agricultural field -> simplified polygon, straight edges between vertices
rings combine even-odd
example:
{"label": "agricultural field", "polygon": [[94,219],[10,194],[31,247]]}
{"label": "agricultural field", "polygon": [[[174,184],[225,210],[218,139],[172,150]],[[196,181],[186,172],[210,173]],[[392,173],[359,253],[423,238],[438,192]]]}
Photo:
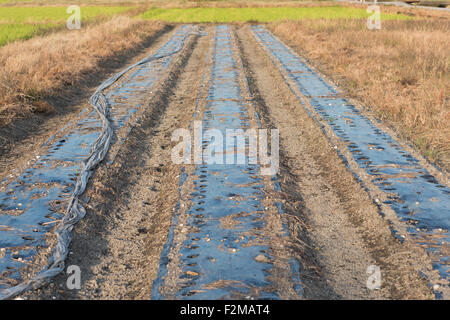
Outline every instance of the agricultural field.
{"label": "agricultural field", "polygon": [[[57,28],[64,28],[69,15],[66,11],[67,7],[63,6],[57,7],[0,7],[0,46],[19,39],[28,39],[38,34],[42,34],[46,31]],[[81,9],[81,19],[85,24],[99,18],[104,18],[128,11],[133,8],[125,6],[113,7],[86,6]]]}
{"label": "agricultural field", "polygon": [[[0,0],[0,299],[49,300],[98,299],[209,300],[362,300],[450,299],[450,222],[450,11],[442,4],[431,9],[417,5],[378,5],[339,1],[208,1]],[[67,28],[68,5],[79,4],[81,28]],[[169,318],[179,317],[175,308],[167,311]]]}
{"label": "agricultural field", "polygon": [[[334,6],[328,7],[306,7],[244,8],[179,8],[165,9],[155,8],[147,11],[139,16],[145,19],[184,23],[206,23],[210,22],[215,23],[246,22],[258,22],[262,23],[286,20],[300,20],[333,19],[366,19],[370,15],[363,9]],[[408,20],[412,18],[405,15],[382,13],[381,20]]]}

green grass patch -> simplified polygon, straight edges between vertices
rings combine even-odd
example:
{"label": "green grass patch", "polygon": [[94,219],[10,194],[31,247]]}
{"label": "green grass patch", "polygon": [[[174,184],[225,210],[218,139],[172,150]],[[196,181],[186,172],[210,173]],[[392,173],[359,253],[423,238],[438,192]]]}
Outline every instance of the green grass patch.
{"label": "green grass patch", "polygon": [[[66,12],[67,8],[66,6],[62,7],[4,7],[0,8],[0,23],[10,22],[11,23],[29,23],[52,22],[65,22],[70,15]],[[133,7],[95,6],[81,6],[81,21],[88,20],[101,15],[108,16],[124,12],[131,9]]]}
{"label": "green grass patch", "polygon": [[14,4],[18,3],[22,3],[22,2],[24,3],[35,2],[35,0],[0,0],[0,4],[10,3],[8,4],[14,3]]}
{"label": "green grass patch", "polygon": [[[67,7],[0,7],[0,46],[12,41],[23,39],[29,39],[35,35],[47,30],[63,26],[70,15],[66,12]],[[105,17],[125,12],[134,7],[95,6],[89,7],[81,7],[81,23],[91,21],[101,16]]]}
{"label": "green grass patch", "polygon": [[0,47],[7,43],[20,39],[24,40],[32,37],[40,32],[43,32],[57,26],[57,24],[36,25],[28,24],[0,24]]}
{"label": "green grass patch", "polygon": [[[261,22],[271,22],[287,20],[320,19],[367,19],[371,14],[364,9],[343,7],[339,6],[332,6],[328,7],[278,7],[256,8],[175,8],[168,9],[153,8],[140,15],[141,18],[152,20],[159,20],[171,22],[192,23],[196,22],[201,23],[213,22],[218,23],[241,22],[248,22],[252,21]],[[406,20],[412,18],[406,15],[396,14],[381,13],[381,20]]]}

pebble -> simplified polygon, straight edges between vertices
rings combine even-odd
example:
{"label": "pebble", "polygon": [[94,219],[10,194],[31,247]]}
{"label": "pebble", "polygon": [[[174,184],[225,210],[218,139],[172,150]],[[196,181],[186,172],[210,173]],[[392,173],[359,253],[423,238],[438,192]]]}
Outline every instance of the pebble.
{"label": "pebble", "polygon": [[262,254],[261,254],[257,256],[256,255],[255,260],[256,262],[265,263],[269,262],[269,259],[265,256]]}

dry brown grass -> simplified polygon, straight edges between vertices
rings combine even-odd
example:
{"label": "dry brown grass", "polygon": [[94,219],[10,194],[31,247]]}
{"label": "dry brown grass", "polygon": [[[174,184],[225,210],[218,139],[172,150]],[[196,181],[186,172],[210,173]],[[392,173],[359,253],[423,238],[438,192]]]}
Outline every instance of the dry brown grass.
{"label": "dry brown grass", "polygon": [[321,70],[336,81],[351,96],[359,100],[404,137],[410,140],[423,154],[446,170],[450,168],[450,30],[450,21],[446,19],[426,19],[411,21],[382,21],[382,30],[370,31],[365,26],[365,21],[323,20],[275,23],[270,25],[271,30],[285,40],[299,52],[310,59]]}
{"label": "dry brown grass", "polygon": [[[428,9],[413,7],[410,8],[391,5],[384,5],[379,3],[381,8],[381,12],[386,13],[399,13],[419,17],[433,18],[444,19],[450,19],[450,13],[445,11],[436,10]],[[341,5],[352,7],[365,9],[370,3],[361,4],[351,3],[345,3]]]}
{"label": "dry brown grass", "polygon": [[101,61],[110,58],[119,57],[151,37],[164,28],[165,23],[143,21],[124,16],[118,16],[110,20],[96,25],[88,26],[80,30],[62,31],[24,41],[12,43],[0,48],[0,108],[0,126],[5,125],[19,115],[25,115],[30,112],[52,112],[54,108],[41,100],[51,95],[58,95],[63,89],[81,81],[85,77],[100,70]]}

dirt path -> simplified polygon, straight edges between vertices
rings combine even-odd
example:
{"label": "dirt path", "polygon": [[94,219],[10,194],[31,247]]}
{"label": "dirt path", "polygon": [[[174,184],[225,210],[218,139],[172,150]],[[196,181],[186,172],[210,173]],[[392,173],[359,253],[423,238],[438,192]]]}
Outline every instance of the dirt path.
{"label": "dirt path", "polygon": [[[88,215],[76,226],[67,265],[78,265],[81,270],[81,290],[68,290],[66,284],[67,274],[60,274],[48,286],[21,296],[30,299],[262,299],[431,299],[441,296],[447,297],[446,284],[432,264],[432,258],[406,231],[404,240],[394,236],[393,228],[399,230],[402,223],[391,207],[374,200],[384,198],[358,164],[345,159],[352,159],[352,153],[314,109],[309,96],[295,88],[295,83],[280,69],[280,65],[261,44],[250,26],[204,26],[204,35],[196,38],[176,61],[176,68],[162,84],[157,87],[120,145],[113,147],[107,162],[101,165],[92,177],[84,198]],[[263,175],[261,165],[247,162],[239,164],[175,164],[171,159],[172,149],[179,142],[170,140],[175,129],[193,129],[200,122],[205,130],[215,128],[225,136],[225,129],[279,129],[280,158],[278,175]],[[369,266],[376,266],[381,272],[381,289],[368,289]],[[215,157],[212,140],[204,137],[199,141],[209,160]],[[244,153],[252,147],[245,144]]]}

